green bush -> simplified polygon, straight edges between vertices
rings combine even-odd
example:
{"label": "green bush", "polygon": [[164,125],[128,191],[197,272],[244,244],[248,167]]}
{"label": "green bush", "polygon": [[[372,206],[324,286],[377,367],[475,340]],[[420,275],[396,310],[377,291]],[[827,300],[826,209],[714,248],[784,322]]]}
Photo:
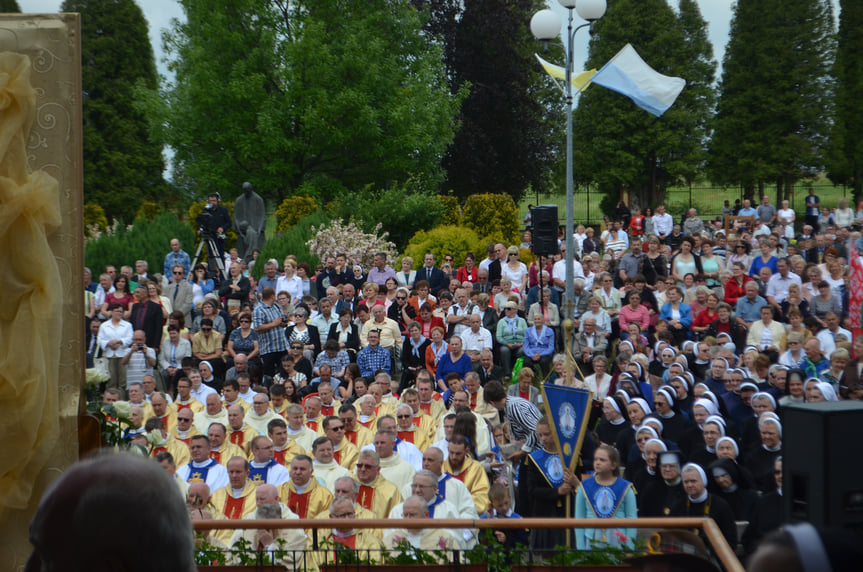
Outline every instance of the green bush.
{"label": "green bush", "polygon": [[403,249],[417,230],[430,229],[438,226],[445,207],[433,192],[413,189],[409,187],[389,188],[382,191],[367,191],[361,194],[342,195],[338,203],[335,218],[341,218],[347,221],[353,220],[365,233],[374,233],[377,224],[382,223],[381,232],[387,232],[389,240],[393,242],[399,250]]}
{"label": "green bush", "polygon": [[142,259],[148,262],[150,273],[162,273],[165,256],[170,250],[170,240],[177,237],[181,242],[183,249],[193,257],[197,245],[195,233],[188,225],[181,223],[175,213],[162,211],[151,220],[139,216],[131,227],[118,226],[117,230],[111,234],[103,233],[98,239],[88,242],[85,247],[85,263],[97,277],[107,265],[127,265],[134,266],[136,260]]}
{"label": "green bush", "polygon": [[305,243],[313,237],[314,233],[311,229],[312,225],[318,227],[322,224],[327,223],[331,220],[322,211],[318,210],[300,219],[293,227],[268,239],[253,268],[252,275],[259,279],[263,274],[265,261],[271,259],[277,260],[280,268],[286,256],[292,254],[296,257],[298,262],[306,262],[313,273],[320,261],[317,256],[311,254]]}
{"label": "green bush", "polygon": [[506,245],[518,244],[520,234],[519,230],[518,207],[509,194],[476,194],[469,196],[463,208],[462,224],[476,231],[479,236],[485,238],[484,243],[495,242],[500,242]]}
{"label": "green bush", "polygon": [[458,266],[462,263],[467,252],[473,252],[478,260],[483,260],[486,244],[474,230],[463,226],[445,225],[433,229],[429,231],[419,231],[412,237],[405,250],[404,254],[413,258],[415,270],[422,266],[425,254],[429,252],[435,254],[437,260],[442,260],[445,254],[452,254]]}
{"label": "green bush", "polygon": [[308,195],[298,195],[285,198],[275,212],[276,222],[276,232],[284,232],[295,226],[302,218],[313,213],[319,209],[318,203],[315,199]]}
{"label": "green bush", "polygon": [[443,205],[444,209],[440,219],[440,225],[460,225],[462,216],[461,207],[457,197],[450,195],[438,195],[437,200]]}

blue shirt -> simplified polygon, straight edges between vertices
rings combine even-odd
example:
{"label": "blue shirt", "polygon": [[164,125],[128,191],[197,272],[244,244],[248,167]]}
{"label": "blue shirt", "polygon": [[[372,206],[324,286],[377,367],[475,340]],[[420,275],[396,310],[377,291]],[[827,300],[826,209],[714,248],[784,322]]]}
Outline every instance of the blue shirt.
{"label": "blue shirt", "polygon": [[738,212],[738,216],[746,217],[750,216],[754,217],[758,214],[755,208],[750,207],[748,208],[743,208]]}
{"label": "blue shirt", "polygon": [[536,326],[531,326],[526,333],[523,348],[524,355],[530,357],[536,354],[543,356],[553,355],[555,346],[555,337],[554,332],[551,327],[546,326],[542,327],[542,331],[538,336]]}
{"label": "blue shirt", "polygon": [[[284,352],[287,348],[287,341],[284,330],[280,325],[262,332],[257,332],[258,336],[259,346],[261,355],[279,352]],[[283,316],[281,309],[277,304],[268,305],[262,302],[255,306],[253,313],[253,328],[271,322],[277,318]]]}
{"label": "blue shirt", "polygon": [[766,299],[757,295],[754,301],[750,301],[746,295],[738,299],[735,309],[735,317],[742,318],[745,322],[749,323],[757,321],[761,319],[760,312],[762,307],[767,305]]}
{"label": "blue shirt", "polygon": [[378,346],[374,348],[368,346],[361,350],[357,356],[357,364],[361,371],[362,376],[368,378],[373,376],[374,372],[381,369],[391,373],[391,358],[389,350]]}
{"label": "blue shirt", "polygon": [[183,267],[185,272],[184,277],[188,276],[191,266],[191,261],[190,257],[186,252],[181,250],[180,252],[171,251],[166,256],[164,264],[164,270],[163,275],[170,280],[172,276],[172,270],[175,265],[179,265]]}

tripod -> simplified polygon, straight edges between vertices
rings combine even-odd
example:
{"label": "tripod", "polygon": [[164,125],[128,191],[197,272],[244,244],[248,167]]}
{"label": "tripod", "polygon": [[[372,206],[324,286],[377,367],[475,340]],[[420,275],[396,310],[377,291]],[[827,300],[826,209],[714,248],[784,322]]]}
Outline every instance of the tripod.
{"label": "tripod", "polygon": [[[201,239],[198,244],[194,258],[192,262],[191,268],[195,267],[198,261],[204,245],[206,244],[207,248],[208,262],[211,276],[214,272],[219,280],[226,279],[227,275],[222,257],[217,253],[219,252],[214,238],[202,235]],[[193,273],[190,272],[188,280],[192,280]]]}

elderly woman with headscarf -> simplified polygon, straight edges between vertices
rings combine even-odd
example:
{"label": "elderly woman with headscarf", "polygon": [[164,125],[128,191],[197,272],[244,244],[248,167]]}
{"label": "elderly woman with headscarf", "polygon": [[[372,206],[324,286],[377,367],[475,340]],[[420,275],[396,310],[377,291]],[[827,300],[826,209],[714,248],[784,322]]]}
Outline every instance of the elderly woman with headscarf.
{"label": "elderly woman with headscarf", "polygon": [[614,445],[621,431],[627,427],[628,415],[626,403],[620,395],[610,395],[602,402],[602,416],[596,428],[596,432],[601,443]]}
{"label": "elderly woman with headscarf", "polygon": [[775,459],[781,454],[782,442],[782,424],[774,413],[764,412],[759,419],[759,428],[761,440],[761,444],[745,456],[744,464],[752,473],[755,480],[756,489],[762,493],[769,492],[775,489],[776,485],[773,475],[773,467]]}
{"label": "elderly woman with headscarf", "polygon": [[744,421],[741,427],[741,436],[740,441],[744,456],[761,445],[761,440],[759,426],[759,421],[762,413],[767,412],[775,413],[777,410],[777,403],[774,397],[770,393],[764,392],[756,392],[750,399],[753,414]]}
{"label": "elderly woman with headscarf", "polygon": [[623,452],[622,455],[628,455],[636,443],[636,431],[641,427],[641,423],[645,416],[651,413],[650,407],[644,399],[639,397],[631,397],[624,391],[618,393],[626,396],[629,400],[626,405],[627,415],[630,425],[620,431],[614,445],[617,450]]}
{"label": "elderly woman with headscarf", "polygon": [[[677,392],[672,386],[663,386],[657,390],[654,399],[654,406],[656,413],[664,425],[663,436],[667,439],[679,444],[691,423],[679,410],[677,403]],[[675,378],[682,378],[682,376],[675,376]]]}
{"label": "elderly woman with headscarf", "polygon": [[710,465],[707,472],[713,480],[714,488],[717,495],[726,501],[734,514],[736,521],[748,521],[752,510],[758,498],[758,493],[744,485],[737,463],[727,458],[722,458],[715,461]]}
{"label": "elderly woman with headscarf", "polygon": [[[658,462],[659,456],[668,450],[667,445],[660,439],[651,438],[645,443],[643,452],[641,456],[642,462],[641,466],[633,473],[632,483],[636,491],[643,491],[648,488],[650,484],[661,479]],[[643,497],[637,498],[640,510]]]}
{"label": "elderly woman with headscarf", "polygon": [[827,382],[820,381],[808,387],[806,398],[806,403],[813,402],[838,401],[838,398],[832,385]]}
{"label": "elderly woman with headscarf", "polygon": [[657,472],[660,478],[649,481],[643,489],[639,490],[639,517],[661,517],[670,515],[672,507],[685,499],[686,495],[683,489],[680,471],[682,464],[680,451],[669,451],[658,454]]}
{"label": "elderly woman with headscarf", "polygon": [[711,463],[717,459],[716,450],[716,444],[719,439],[726,436],[726,424],[725,419],[717,415],[711,415],[705,420],[702,432],[702,442],[700,447],[693,451],[690,460],[704,468],[708,467]]}
{"label": "elderly woman with headscarf", "polygon": [[709,517],[715,520],[727,542],[732,546],[736,546],[738,538],[736,524],[733,512],[724,499],[707,491],[708,480],[706,471],[700,466],[694,463],[689,463],[683,467],[681,473],[686,497],[671,509],[671,516],[688,517]]}

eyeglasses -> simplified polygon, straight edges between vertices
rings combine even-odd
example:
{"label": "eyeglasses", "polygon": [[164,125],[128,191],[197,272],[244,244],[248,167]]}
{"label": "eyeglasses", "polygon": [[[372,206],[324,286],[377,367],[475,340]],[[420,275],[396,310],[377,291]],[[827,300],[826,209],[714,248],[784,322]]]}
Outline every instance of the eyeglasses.
{"label": "eyeglasses", "polygon": [[192,418],[178,418],[178,421],[189,422],[193,421],[192,420]]}
{"label": "eyeglasses", "polygon": [[356,467],[359,468],[377,468],[377,466],[375,465],[363,463],[357,463]]}
{"label": "eyeglasses", "polygon": [[173,274],[176,275],[183,275],[186,274],[182,271],[174,271]]}
{"label": "eyeglasses", "polygon": [[336,427],[331,426],[330,429],[330,430],[335,431],[342,431],[345,429],[343,424],[339,426],[334,426]]}
{"label": "eyeglasses", "polygon": [[213,328],[211,327],[201,327],[201,331],[206,332],[212,331]]}
{"label": "eyeglasses", "polygon": [[404,296],[396,296],[396,300],[400,300],[401,301],[406,300],[406,297]]}
{"label": "eyeglasses", "polygon": [[295,349],[300,350],[304,349],[303,346],[297,346],[293,345],[292,344],[291,349]]}
{"label": "eyeglasses", "polygon": [[412,417],[412,415],[397,415],[397,418],[400,419],[408,419]]}

